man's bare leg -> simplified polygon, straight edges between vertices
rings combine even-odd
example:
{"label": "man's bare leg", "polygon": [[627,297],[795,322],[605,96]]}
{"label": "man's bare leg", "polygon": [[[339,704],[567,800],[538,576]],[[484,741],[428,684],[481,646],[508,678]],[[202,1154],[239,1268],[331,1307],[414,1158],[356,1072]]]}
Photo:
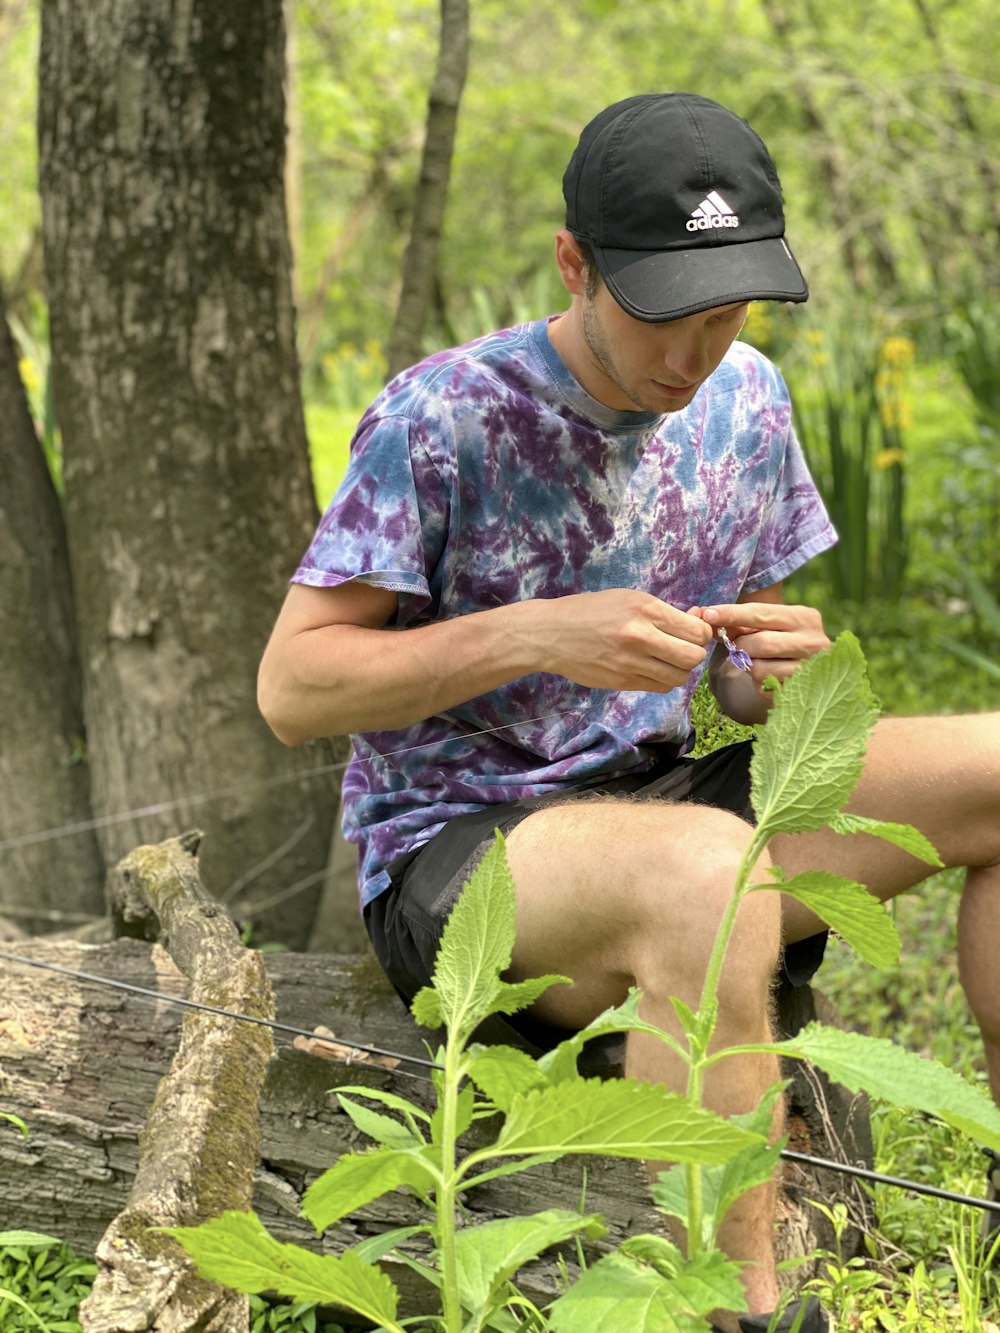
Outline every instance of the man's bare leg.
{"label": "man's bare leg", "polygon": [[[870,817],[916,825],[934,845],[947,867],[968,867],[958,922],[959,971],[966,994],[982,1033],[993,1097],[1000,1103],[1000,868],[1000,713],[963,716],[881,720],[875,728],[861,780],[847,808]],[[844,837],[822,830],[815,833],[777,836],[769,846],[774,862],[790,873],[820,868],[858,880],[884,901],[929,877],[934,870],[886,842],[864,835]],[[795,940],[811,933],[821,924],[799,904],[785,902],[786,939]]]}
{"label": "man's bare leg", "polygon": [[[624,997],[632,984],[641,987],[643,1017],[680,1036],[671,995],[697,1009],[710,954],[751,830],[744,820],[704,807],[597,799],[546,808],[531,816],[509,833],[507,850],[518,898],[517,940],[512,975],[518,978],[554,971],[574,978],[573,987],[555,987],[535,1006],[540,1018],[575,1030]],[[721,979],[715,1048],[769,1039],[770,992],[780,941],[780,899],[776,893],[752,894],[741,906]],[[719,1237],[723,1250],[748,1263],[744,1278],[751,1311],[773,1310],[778,1298],[773,1251],[774,1187],[765,1185],[747,1194],[730,1213]],[[726,1116],[750,1111],[779,1076],[777,1061],[764,1055],[721,1061],[706,1078],[704,1104]],[[627,1044],[626,1073],[683,1092],[687,1082],[687,1066],[655,1039],[637,1034]],[[734,1320],[720,1314],[719,1328],[739,1329]],[[765,878],[766,861],[756,873]]]}

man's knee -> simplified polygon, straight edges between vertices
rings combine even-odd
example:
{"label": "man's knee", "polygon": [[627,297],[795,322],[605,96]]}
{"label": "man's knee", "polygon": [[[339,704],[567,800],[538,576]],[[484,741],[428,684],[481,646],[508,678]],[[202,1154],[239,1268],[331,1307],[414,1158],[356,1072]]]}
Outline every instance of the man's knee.
{"label": "man's knee", "polygon": [[[744,856],[753,833],[750,826],[735,817],[716,811],[705,812],[714,818],[703,821],[703,833],[708,835],[696,859],[690,862],[683,890],[670,893],[667,900],[647,899],[635,942],[637,983],[641,986],[679,986],[672,994],[700,992],[717,937],[736,888]],[[781,947],[781,900],[778,891],[756,890],[744,895],[733,922],[720,981],[720,1001],[732,1007],[751,1002],[755,1009],[766,1006]],[[764,882],[770,863],[765,853],[753,868],[752,882]]]}

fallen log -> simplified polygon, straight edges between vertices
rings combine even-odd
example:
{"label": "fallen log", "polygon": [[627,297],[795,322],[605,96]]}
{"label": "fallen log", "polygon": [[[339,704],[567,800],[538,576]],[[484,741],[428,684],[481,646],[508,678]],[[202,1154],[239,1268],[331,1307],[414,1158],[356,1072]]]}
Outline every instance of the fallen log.
{"label": "fallen log", "polygon": [[[260,1140],[259,1098],[273,1047],[270,1027],[226,1020],[211,1012],[188,1010],[182,1022],[179,1046],[167,1073],[160,1081],[139,1140],[139,1156],[127,1203],[104,1232],[96,1248],[98,1271],[91,1295],[81,1304],[80,1317],[85,1333],[131,1333],[199,1329],[214,1333],[242,1333],[249,1323],[248,1297],[197,1277],[184,1250],[156,1228],[192,1224],[229,1209],[250,1208]],[[273,1019],[273,997],[260,955],[244,948],[230,918],[202,887],[196,860],[200,834],[188,834],[158,845],[139,847],[116,867],[109,886],[110,911],[121,931],[160,938],[167,944],[173,964],[190,982],[190,998],[200,1004],[230,1009],[267,1020]]]}
{"label": "fallen log", "polygon": [[[107,1225],[125,1207],[136,1179],[142,1130],[179,1039],[182,1013],[170,1004],[5,962],[0,968],[0,1104],[29,1123],[30,1137],[0,1131],[0,1229],[19,1227],[57,1234],[81,1253],[93,1253]],[[420,1069],[402,1063],[393,1070],[359,1058],[348,1065],[316,1058],[291,1046],[291,1037],[279,1035],[262,1092],[260,1108],[261,1151],[251,1204],[274,1237],[333,1254],[369,1235],[419,1220],[416,1200],[395,1191],[318,1237],[300,1215],[300,1199],[308,1185],[343,1153],[366,1145],[328,1090],[339,1083],[362,1083],[396,1092],[426,1107],[432,1104],[430,1086]],[[309,1030],[324,1022],[342,1039],[425,1058],[424,1039],[370,956],[268,954],[265,960],[280,1023]],[[648,1204],[642,1168],[632,1162],[568,1159],[484,1185],[468,1200],[476,1220],[534,1211],[540,1205],[576,1208],[586,1167],[586,1207],[607,1217],[611,1244],[637,1232],[661,1229],[663,1220]],[[19,944],[18,953],[174,996],[188,996],[191,986],[161,947],[130,939],[94,946],[36,940]],[[866,1114],[843,1090],[818,1091],[800,1076],[789,1098],[795,1148],[870,1166]],[[778,1245],[783,1257],[833,1245],[826,1219],[804,1201],[850,1199],[851,1185],[829,1172],[808,1173],[786,1167]],[[552,1298],[560,1273],[555,1259],[535,1264],[520,1284],[536,1301]],[[392,1270],[410,1309],[427,1309],[426,1297],[406,1268]],[[850,1232],[845,1258],[861,1249],[857,1232]]]}
{"label": "fallen log", "polygon": [[[403,1094],[426,1109],[434,1103],[427,1069],[406,1060],[359,1054],[351,1042],[426,1060],[425,1034],[418,1031],[371,956],[259,954],[244,949],[228,916],[206,895],[196,871],[197,834],[138,849],[117,867],[108,894],[116,942],[17,941],[21,957],[89,974],[90,980],[0,962],[0,1096],[4,1108],[24,1118],[32,1131],[27,1141],[0,1133],[0,1160],[8,1188],[0,1202],[0,1226],[53,1232],[82,1252],[96,1252],[101,1274],[81,1312],[86,1333],[183,1333],[190,1329],[240,1333],[248,1326],[245,1300],[195,1277],[181,1248],[151,1228],[197,1222],[229,1208],[255,1208],[274,1237],[333,1254],[373,1233],[419,1221],[416,1199],[397,1192],[375,1201],[318,1238],[299,1213],[302,1193],[339,1155],[367,1146],[328,1089],[343,1082],[364,1083]],[[872,1156],[864,1105],[796,1064],[789,1101],[789,1126],[796,1149],[868,1165]],[[572,1209],[580,1204],[583,1164],[567,1159],[481,1186],[467,1199],[472,1220],[532,1212],[539,1203]],[[586,1208],[603,1214],[610,1227],[606,1246],[664,1224],[649,1202],[642,1168],[636,1162],[586,1161]],[[793,1167],[785,1172],[778,1238],[781,1257],[831,1246],[829,1223],[804,1199],[834,1200],[852,1192],[840,1176]],[[276,1054],[268,1027],[205,1012],[183,1012],[165,997],[181,997],[267,1021],[276,1016],[278,1023],[306,1032],[335,1030],[339,1043],[284,1036]],[[527,1296],[544,1303],[557,1291],[561,1264],[555,1259],[537,1262],[519,1281]],[[805,988],[779,995],[779,1022],[787,1034],[815,1016],[815,996]],[[406,1308],[427,1311],[429,1297],[409,1268],[395,1265]],[[152,997],[100,984],[99,978],[153,992]],[[867,1214],[864,1194],[853,1198],[859,1227]],[[602,1073],[614,1072],[615,1049],[606,1048]],[[860,1231],[847,1235],[845,1258],[859,1247]]]}

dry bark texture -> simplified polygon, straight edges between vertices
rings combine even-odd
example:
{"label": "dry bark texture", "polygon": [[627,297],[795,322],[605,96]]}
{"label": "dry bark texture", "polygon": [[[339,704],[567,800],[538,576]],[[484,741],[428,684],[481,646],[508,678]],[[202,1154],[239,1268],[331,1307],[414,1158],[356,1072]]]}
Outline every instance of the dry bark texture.
{"label": "dry bark texture", "polygon": [[[248,1298],[196,1277],[186,1253],[171,1239],[150,1228],[194,1224],[230,1209],[250,1208],[260,1143],[259,1099],[273,1045],[268,1027],[191,1011],[183,1019],[179,1049],[157,1091],[140,1139],[140,1155],[128,1202],[97,1245],[98,1277],[80,1315],[85,1333],[185,1333],[193,1329],[224,1333],[244,1333],[249,1317]],[[196,859],[199,835],[191,834],[158,846],[138,848],[115,869],[112,898],[115,917],[131,929],[158,933],[168,947],[173,962],[189,980],[191,1000],[272,1020],[273,997],[260,954],[244,949],[230,919],[202,889]]]}
{"label": "dry bark texture", "polygon": [[48,0],[42,11],[39,117],[40,178],[56,404],[64,439],[67,529],[77,600],[93,804],[98,814],[158,806],[143,819],[109,825],[100,833],[108,865],[141,841],[156,842],[197,820],[207,832],[202,874],[214,897],[226,895],[269,936],[303,948],[321,889],[335,806],[336,780],[301,776],[334,757],[326,744],[287,751],[271,736],[255,708],[255,671],[285,587],[316,522],[299,386],[284,198],[284,40],[280,0],[87,0]]}
{"label": "dry bark texture", "polygon": [[[64,523],[59,501],[35,431],[18,371],[18,350],[9,330],[0,295],[0,843],[15,840],[64,823],[87,820],[90,814],[87,768],[78,762],[84,728],[74,614]],[[50,914],[63,911],[100,912],[103,873],[96,840],[91,832],[73,839],[18,844],[0,850],[0,909],[28,931],[52,929]]]}

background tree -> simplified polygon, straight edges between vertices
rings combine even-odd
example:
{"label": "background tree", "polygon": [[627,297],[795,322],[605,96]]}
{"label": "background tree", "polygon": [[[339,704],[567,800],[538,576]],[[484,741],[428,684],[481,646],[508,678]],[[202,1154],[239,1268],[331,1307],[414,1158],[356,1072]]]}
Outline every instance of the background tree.
{"label": "background tree", "polygon": [[17,840],[36,831],[90,819],[87,768],[81,763],[84,727],[73,605],[64,525],[59,500],[35,430],[18,370],[19,354],[6,319],[0,292],[0,531],[0,841],[16,843],[0,852],[0,912],[28,931],[73,923],[75,914],[100,913],[102,902],[101,862],[94,833],[85,831],[72,840],[56,839],[17,845]]}
{"label": "background tree", "polygon": [[389,341],[388,372],[390,377],[421,358],[426,318],[436,288],[438,249],[442,232],[461,97],[467,74],[469,46],[469,0],[441,0],[440,45],[437,69],[428,102],[427,124],[419,178],[413,206],[410,237],[403,263],[401,295]]}
{"label": "background tree", "polygon": [[270,736],[254,705],[256,667],[287,579],[316,522],[296,359],[284,199],[284,43],[280,0],[246,6],[239,0],[195,0],[179,10],[167,0],[47,0],[42,13],[39,94],[40,177],[55,398],[64,444],[67,528],[78,609],[93,805],[100,814],[151,806],[147,816],[102,829],[104,858],[113,863],[139,841],[154,841],[196,822],[205,830],[203,865],[206,883],[268,934],[303,946],[320,891],[334,811],[335,784],[309,775],[332,756],[327,744],[289,752]]}

